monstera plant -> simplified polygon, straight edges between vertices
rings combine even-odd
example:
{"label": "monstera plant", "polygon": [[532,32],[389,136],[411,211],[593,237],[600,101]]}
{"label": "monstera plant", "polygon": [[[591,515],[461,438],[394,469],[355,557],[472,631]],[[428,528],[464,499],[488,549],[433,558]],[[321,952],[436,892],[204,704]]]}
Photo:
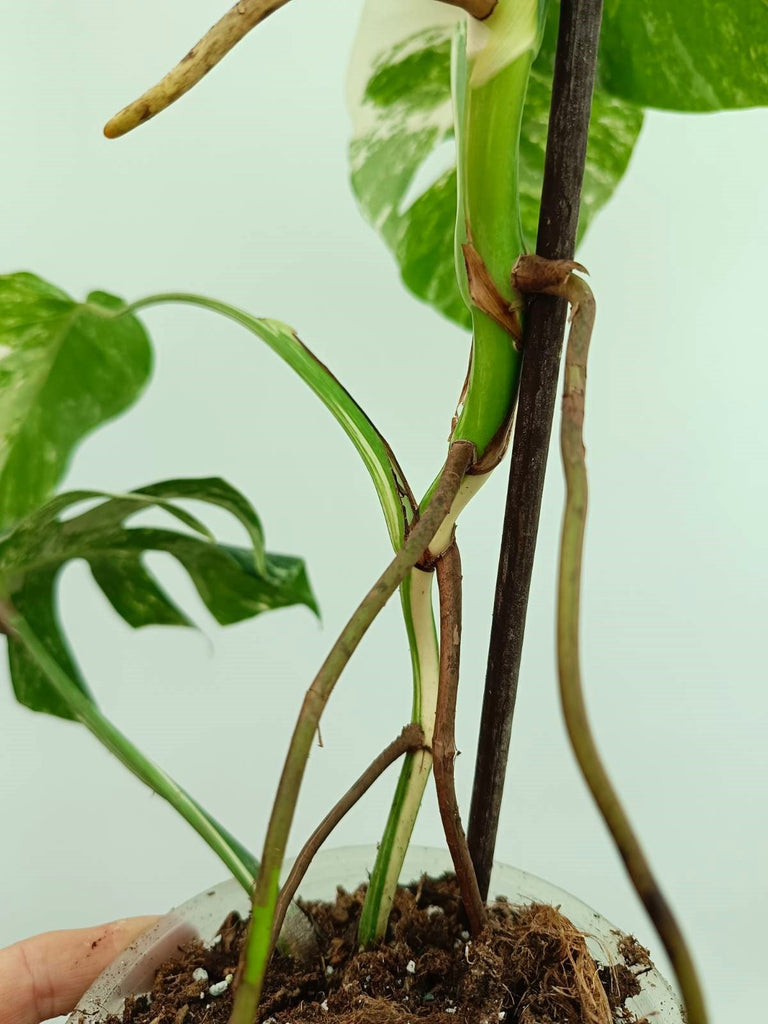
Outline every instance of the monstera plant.
{"label": "monstera plant", "polygon": [[[387,940],[403,862],[426,786],[433,775],[467,929],[476,940],[491,927],[486,905],[566,307],[572,307],[560,436],[568,492],[561,540],[557,635],[563,712],[579,764],[672,962],[690,1024],[707,1021],[701,987],[687,947],[597,754],[584,708],[578,653],[580,573],[586,501],[583,425],[587,353],[595,306],[573,252],[626,171],[648,108],[700,112],[768,104],[768,7],[753,0],[648,0],[640,4],[594,0],[365,0],[348,75],[350,183],[362,213],[391,252],[407,289],[467,332],[468,372],[455,409],[445,410],[451,432],[446,459],[425,494],[414,494],[398,459],[371,419],[289,326],[196,294],[162,293],[128,302],[98,291],[79,302],[31,272],[0,277],[0,611],[16,698],[35,711],[78,721],[187,820],[252,896],[252,914],[232,998],[231,1024],[252,1024],[258,1017],[265,977],[299,878],[280,883],[293,817],[312,743],[335,684],[376,615],[398,590],[413,669],[413,702],[405,729],[337,805],[299,860],[303,868],[336,823],[387,766],[402,757],[401,772],[356,923],[356,944],[364,952]],[[133,405],[151,377],[152,346],[139,315],[157,304],[188,304],[235,321],[283,360],[325,405],[360,455],[378,497],[395,557],[360,603],[309,687],[290,743],[260,859],[255,857],[102,714],[61,625],[57,580],[69,561],[84,560],[108,603],[130,626],[189,625],[191,621],[146,566],[148,552],[166,552],[180,563],[217,622],[228,624],[291,605],[318,608],[302,559],[267,551],[261,521],[246,497],[220,478],[170,479],[114,494],[96,490],[56,491],[82,438]],[[453,780],[461,608],[456,523],[463,510],[502,461],[512,442],[511,502],[517,513],[507,521],[468,840],[464,832]],[[287,0],[239,0],[164,79],[110,120],[104,132],[113,139],[134,130],[193,87],[237,42]],[[239,547],[217,541],[190,503],[223,509],[240,524],[249,543]],[[174,526],[148,527],[137,515],[154,507],[172,518]],[[604,997],[583,1017],[592,1024],[614,1019]],[[513,1014],[512,1000],[498,1019],[534,1020]],[[402,1021],[393,1015],[337,1019]],[[419,352],[426,373],[432,353]]]}

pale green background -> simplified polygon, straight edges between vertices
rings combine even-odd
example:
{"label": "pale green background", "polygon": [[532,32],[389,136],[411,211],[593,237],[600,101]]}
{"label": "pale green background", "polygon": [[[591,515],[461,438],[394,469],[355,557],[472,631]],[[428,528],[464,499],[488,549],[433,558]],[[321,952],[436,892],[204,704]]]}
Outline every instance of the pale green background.
{"label": "pale green background", "polygon": [[[598,297],[599,317],[592,358],[587,426],[592,489],[585,586],[584,658],[588,695],[601,747],[689,935],[704,975],[715,1021],[755,1021],[763,1005],[768,694],[765,647],[768,586],[765,291],[767,114],[744,112],[712,116],[650,115],[628,175],[581,250]],[[346,184],[344,68],[359,2],[300,0],[270,20],[192,95],[132,137],[108,144],[100,135],[103,120],[168,68],[221,12],[222,0],[48,1],[3,5],[0,12],[1,260],[2,269],[34,269],[79,296],[94,287],[133,297],[173,287],[200,291],[291,322],[367,407],[397,450],[416,488],[426,484],[439,464],[467,355],[468,338],[405,294],[389,255],[359,216]],[[262,513],[271,549],[306,554],[324,613],[323,629],[300,609],[221,631],[209,622],[178,568],[159,556],[154,563],[204,625],[203,633],[156,629],[134,634],[110,612],[80,565],[66,571],[66,622],[88,677],[110,716],[256,849],[302,690],[358,597],[388,557],[388,546],[371,487],[350,446],[316,400],[252,337],[199,311],[164,309],[145,316],[158,348],[154,383],[135,411],[84,444],[65,483],[119,490],[174,475],[221,473],[247,492]],[[0,819],[2,823],[0,945],[38,931],[165,909],[225,874],[211,853],[80,729],[16,707],[5,685],[0,692]],[[556,703],[553,644],[554,565],[562,492],[559,468],[553,457],[548,482],[498,857],[556,881],[658,948],[572,762]],[[409,714],[409,671],[397,606],[392,603],[340,684],[312,761],[293,836],[293,847]],[[506,472],[502,470],[462,521],[467,619],[457,778],[465,807],[470,785]],[[337,844],[376,841],[395,780],[390,775],[338,830]],[[432,794],[415,831],[419,843],[441,842]]]}

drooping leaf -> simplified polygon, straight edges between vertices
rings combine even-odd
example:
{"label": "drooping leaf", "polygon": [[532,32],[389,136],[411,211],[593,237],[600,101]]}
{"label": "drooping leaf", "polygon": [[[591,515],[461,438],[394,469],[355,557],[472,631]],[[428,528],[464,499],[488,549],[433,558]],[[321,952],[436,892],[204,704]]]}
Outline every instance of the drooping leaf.
{"label": "drooping leaf", "polygon": [[605,0],[600,55],[600,78],[603,86],[617,96],[643,106],[685,111],[710,111],[768,104],[768,5],[762,0],[644,0],[640,4],[621,0]]}
{"label": "drooping leaf", "polygon": [[[450,87],[451,43],[457,19],[464,14],[432,0],[368,0],[363,10],[349,74],[348,97],[353,127],[350,155],[352,187],[364,216],[377,229],[397,260],[404,283],[413,293],[462,326],[469,326],[469,315],[456,284],[453,243],[456,213],[456,179]],[[579,231],[582,236],[595,214],[607,202],[625,171],[643,121],[640,108],[612,96],[599,86],[595,92]],[[530,79],[520,146],[520,194],[523,229],[531,247],[535,241],[549,110],[557,8],[555,4]]]}
{"label": "drooping leaf", "polygon": [[324,363],[319,360],[289,325],[277,320],[255,316],[239,308],[218,300],[190,293],[176,293],[169,295],[151,296],[134,304],[134,308],[172,302],[187,303],[227,317],[245,328],[261,340],[293,370],[323,403],[332,414],[352,442],[370,475],[381,504],[390,537],[396,551],[402,545],[406,528],[413,520],[417,511],[415,498],[391,448],[369,417]]}
{"label": "drooping leaf", "polygon": [[42,503],[50,495],[65,470],[72,451],[84,436],[128,407],[137,398],[151,374],[151,348],[146,334],[139,322],[129,314],[118,318],[109,315],[123,307],[121,300],[101,292],[91,293],[85,303],[77,303],[56,287],[29,273],[0,276],[0,527],[8,526]]}
{"label": "drooping leaf", "polygon": [[[57,497],[0,537],[0,597],[16,608],[67,674],[87,693],[59,621],[57,602],[57,577],[62,568],[75,558],[86,561],[98,586],[120,616],[131,626],[191,624],[147,567],[144,560],[148,551],[168,552],[184,567],[209,611],[222,625],[237,622],[268,610],[302,604],[317,613],[317,606],[302,559],[265,552],[260,521],[246,499],[222,479],[166,481],[117,497],[84,490]],[[73,717],[71,710],[50,685],[22,645],[10,637],[9,652],[12,679],[17,699],[28,707],[66,718]],[[253,546],[246,548],[217,542],[197,529],[198,521],[175,502],[189,498],[228,508],[247,530]],[[132,515],[157,506],[198,531],[187,533],[165,528],[127,525]],[[61,518],[81,502],[99,502],[79,515]]]}

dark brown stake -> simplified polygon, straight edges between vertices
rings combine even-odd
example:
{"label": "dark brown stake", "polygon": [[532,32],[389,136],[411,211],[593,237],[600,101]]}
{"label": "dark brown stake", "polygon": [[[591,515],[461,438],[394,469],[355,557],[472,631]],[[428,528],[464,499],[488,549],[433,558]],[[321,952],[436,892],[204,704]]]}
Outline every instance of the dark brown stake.
{"label": "dark brown stake", "polygon": [[[531,302],[526,325],[521,380],[491,632],[486,680],[468,832],[469,845],[482,897],[487,898],[495,847],[521,659],[526,613],[557,387],[566,312],[565,300],[552,296],[538,296]],[[562,0],[536,253],[549,259],[571,258],[574,253],[602,10],[602,0]]]}
{"label": "dark brown stake", "polygon": [[415,722],[405,726],[399,736],[383,750],[324,818],[309,838],[296,859],[289,875],[281,890],[276,907],[272,935],[272,946],[276,944],[288,909],[305,874],[316,854],[331,833],[347,813],[389,766],[405,753],[423,748],[425,738],[421,727]]}
{"label": "dark brown stake", "polygon": [[461,560],[455,540],[436,563],[436,570],[440,604],[440,667],[438,695],[433,742],[434,774],[439,808],[448,847],[452,858],[462,900],[472,934],[476,936],[482,931],[486,921],[486,910],[480,892],[461,820],[455,789],[454,765],[457,752],[455,741],[455,718],[459,677],[462,610],[462,585]]}

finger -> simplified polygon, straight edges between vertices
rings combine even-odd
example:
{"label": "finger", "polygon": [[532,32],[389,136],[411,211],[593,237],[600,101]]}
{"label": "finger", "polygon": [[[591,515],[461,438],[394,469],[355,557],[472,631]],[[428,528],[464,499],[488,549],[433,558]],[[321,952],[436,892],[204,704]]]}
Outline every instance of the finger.
{"label": "finger", "polygon": [[53,1017],[70,1012],[97,976],[128,946],[158,918],[152,917],[136,917],[93,928],[51,932],[27,939],[0,951],[0,1024],[38,1024]]}

